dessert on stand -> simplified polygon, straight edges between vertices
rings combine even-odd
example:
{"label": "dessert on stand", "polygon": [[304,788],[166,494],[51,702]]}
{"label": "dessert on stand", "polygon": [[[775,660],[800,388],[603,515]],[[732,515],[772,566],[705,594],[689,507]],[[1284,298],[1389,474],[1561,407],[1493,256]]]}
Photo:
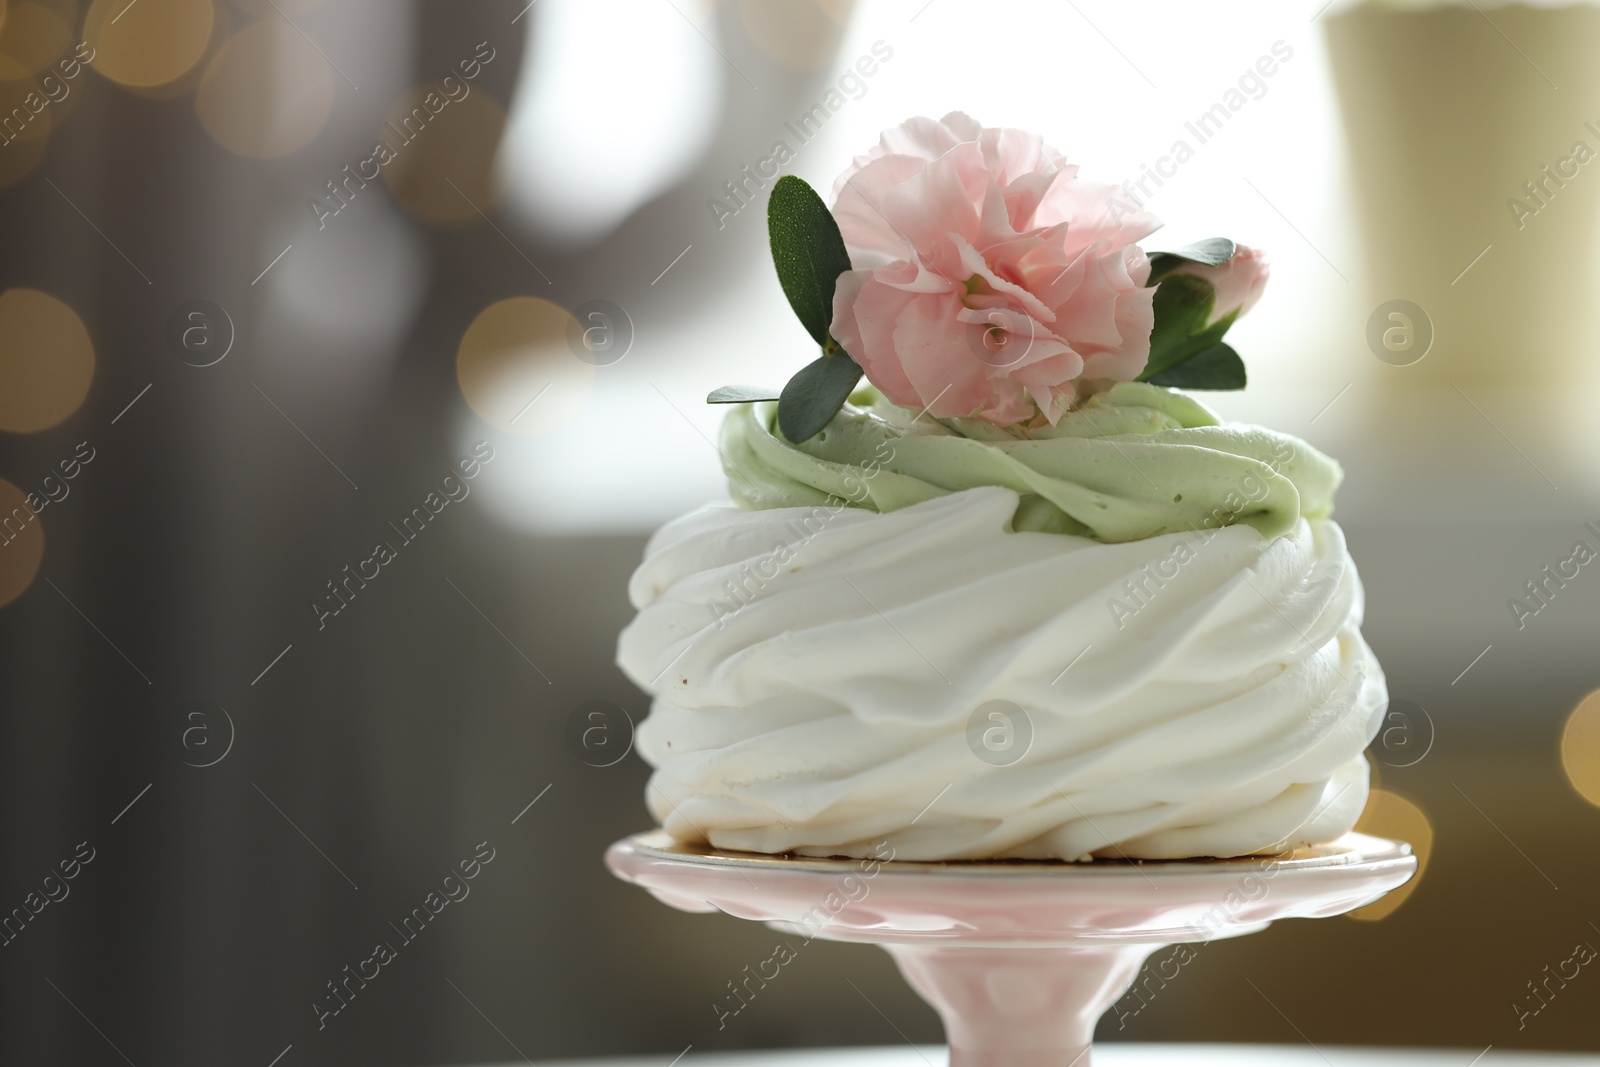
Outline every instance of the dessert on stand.
{"label": "dessert on stand", "polygon": [[694,510],[657,531],[628,587],[638,614],[619,639],[618,665],[655,699],[636,746],[654,769],[645,801],[663,829],[614,844],[610,869],[680,909],[722,911],[808,937],[881,943],[945,1020],[956,1064],[1085,1064],[1094,1023],[1157,946],[1250,933],[1278,918],[1334,915],[1367,903],[1407,880],[1416,864],[1406,845],[1350,833],[1368,795],[1367,747],[1388,702],[1382,670],[1360,634],[1364,592],[1331,508],[1342,470],[1305,441],[1267,428],[1226,423],[1190,393],[1245,386],[1245,364],[1223,336],[1261,297],[1268,271],[1262,254],[1222,237],[1148,254],[1141,245],[1159,226],[1127,188],[1093,182],[1037,136],[952,114],[891,129],[835,182],[832,207],[793,175],[775,182],[767,210],[774,262],[786,297],[820,352],[780,390],[733,385],[707,398],[729,408],[718,443],[732,500]]}

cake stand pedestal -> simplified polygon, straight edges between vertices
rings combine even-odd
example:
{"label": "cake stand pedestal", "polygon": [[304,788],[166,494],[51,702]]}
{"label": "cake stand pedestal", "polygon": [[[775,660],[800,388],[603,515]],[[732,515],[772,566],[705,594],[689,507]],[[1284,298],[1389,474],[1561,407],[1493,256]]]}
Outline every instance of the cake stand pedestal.
{"label": "cake stand pedestal", "polygon": [[605,854],[610,871],[681,911],[722,913],[757,921],[802,938],[879,944],[893,956],[907,982],[938,1011],[945,1025],[952,1067],[1088,1067],[1093,1031],[1098,1017],[1130,987],[1146,957],[1160,947],[1253,933],[1279,918],[1334,916],[1367,904],[1409,880],[1417,866],[1407,844],[1352,833],[1331,844],[1279,856],[1227,860],[1069,863],[1032,861],[882,862],[731,853],[680,844],[659,829],[618,841]]}

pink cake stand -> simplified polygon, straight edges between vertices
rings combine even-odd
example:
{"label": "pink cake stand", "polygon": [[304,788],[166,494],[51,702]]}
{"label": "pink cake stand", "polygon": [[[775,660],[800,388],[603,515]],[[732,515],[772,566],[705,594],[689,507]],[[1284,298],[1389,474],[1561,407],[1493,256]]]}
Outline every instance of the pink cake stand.
{"label": "pink cake stand", "polygon": [[719,911],[803,937],[879,944],[892,955],[906,980],[944,1019],[952,1067],[1087,1067],[1094,1028],[1099,1016],[1129,988],[1146,957],[1162,946],[1254,933],[1280,918],[1335,916],[1371,902],[1410,879],[1417,866],[1408,844],[1352,833],[1331,844],[1279,856],[1227,860],[1069,863],[1024,861],[865,864],[861,861],[731,853],[680,844],[658,829],[612,844],[605,858],[615,876],[643,887],[664,903],[692,913]]}

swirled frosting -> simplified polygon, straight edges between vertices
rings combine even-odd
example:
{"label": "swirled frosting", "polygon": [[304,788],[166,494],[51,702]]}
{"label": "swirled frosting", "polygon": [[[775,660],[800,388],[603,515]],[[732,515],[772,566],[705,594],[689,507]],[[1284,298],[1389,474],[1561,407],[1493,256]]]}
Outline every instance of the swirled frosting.
{"label": "swirled frosting", "polygon": [[[752,482],[741,499],[761,510],[711,505],[664,526],[653,538],[629,588],[638,615],[620,637],[618,663],[656,698],[636,745],[655,770],[646,795],[651,812],[675,837],[728,849],[863,857],[886,840],[900,859],[1235,856],[1330,840],[1351,828],[1367,797],[1366,747],[1386,701],[1383,674],[1359,632],[1364,595],[1339,527],[1324,517],[1338,469],[1300,453],[1298,468],[1273,467],[1267,432],[1167,426],[1162,418],[1105,405],[1154,490],[1101,438],[1090,452],[1069,431],[1047,443],[1061,455],[999,442],[983,457],[939,432],[891,434],[865,413],[847,413],[863,437],[891,435],[896,459],[868,480],[865,506],[825,507],[840,460],[767,443],[760,412],[735,415],[723,442],[748,449],[729,458]],[[1240,470],[1271,487],[1232,523],[1168,532],[1204,510]],[[950,471],[968,460],[1003,467],[992,485],[964,486],[976,474]],[[1016,752],[990,749],[996,723]],[[1074,523],[1096,536],[1037,532]],[[836,425],[816,452],[835,448]]]}
{"label": "swirled frosting", "polygon": [[775,431],[775,404],[742,405],[725,419],[719,445],[734,502],[750,509],[844,504],[884,513],[981,485],[1012,488],[1020,497],[1011,524],[1013,529],[1076,534],[1111,543],[1232,524],[1250,525],[1269,538],[1291,531],[1302,518],[1326,518],[1342,473],[1335,462],[1299,439],[1256,426],[1222,425],[1214,414],[1190,397],[1145,383],[1118,383],[1062,417],[1056,426],[1006,430],[976,419],[935,420],[885,403],[870,389],[852,399],[823,432],[797,446]]}

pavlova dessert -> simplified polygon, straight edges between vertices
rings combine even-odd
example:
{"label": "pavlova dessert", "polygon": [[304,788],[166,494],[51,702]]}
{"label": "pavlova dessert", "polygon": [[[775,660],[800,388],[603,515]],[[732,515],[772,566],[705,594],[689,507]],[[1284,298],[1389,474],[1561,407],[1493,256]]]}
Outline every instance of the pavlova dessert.
{"label": "pavlova dessert", "polygon": [[733,386],[708,398],[730,406],[719,442],[732,501],[699,508],[656,532],[629,587],[638,615],[620,637],[618,664],[655,698],[636,745],[653,768],[646,804],[674,838],[722,849],[777,853],[919,860],[1234,857],[1332,841],[1352,828],[1368,796],[1367,747],[1386,704],[1384,675],[1360,633],[1364,593],[1331,507],[1341,468],[1302,440],[1261,427],[1226,424],[1184,390],[1243,388],[1244,364],[1222,336],[1259,299],[1268,272],[1260,254],[1220,238],[1164,253],[1140,248],[1159,224],[1119,187],[1091,182],[1037,136],[953,114],[892,129],[835,182],[832,210],[799,178],[781,177],[770,194],[769,225],[779,282],[821,353],[779,392]]}

